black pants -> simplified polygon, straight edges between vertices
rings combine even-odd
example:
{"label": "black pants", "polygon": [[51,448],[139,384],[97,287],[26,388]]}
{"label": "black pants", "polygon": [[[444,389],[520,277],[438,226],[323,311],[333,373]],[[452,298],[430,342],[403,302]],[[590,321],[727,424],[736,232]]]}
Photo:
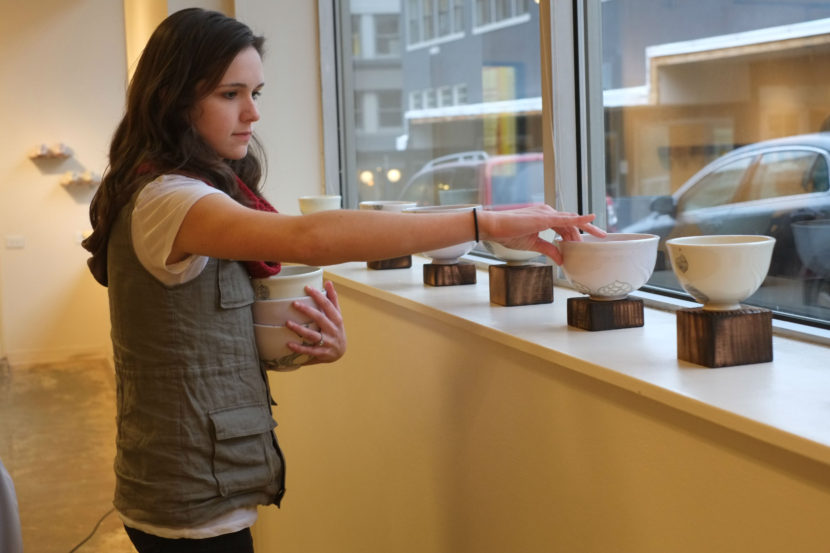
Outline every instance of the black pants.
{"label": "black pants", "polygon": [[250,529],[246,529],[233,533],[205,539],[171,539],[154,536],[129,527],[124,526],[127,534],[139,553],[253,553],[253,542]]}

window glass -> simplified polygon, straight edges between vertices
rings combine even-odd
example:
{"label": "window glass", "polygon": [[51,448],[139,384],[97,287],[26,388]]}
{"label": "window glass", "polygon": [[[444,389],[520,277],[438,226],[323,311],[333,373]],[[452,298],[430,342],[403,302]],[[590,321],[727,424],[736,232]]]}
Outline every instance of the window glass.
{"label": "window glass", "polygon": [[[420,22],[421,18],[420,7],[420,0],[407,0],[406,18],[408,33],[407,39],[410,44],[421,42],[423,39],[421,32],[421,27]],[[398,6],[389,6],[392,8],[396,8]]]}
{"label": "window glass", "polygon": [[828,171],[828,164],[827,159],[823,156],[818,156],[815,164],[811,171],[807,187],[808,191],[815,192],[825,192],[830,190],[830,171]]}
{"label": "window glass", "polygon": [[491,14],[491,0],[476,0],[475,5],[476,25],[484,25],[491,22],[493,18]]}
{"label": "window glass", "polygon": [[433,0],[422,0],[422,22],[423,36],[424,40],[429,40],[436,36],[435,29],[435,5]]}
{"label": "window glass", "polygon": [[[423,204],[474,203],[485,205],[543,201],[539,9],[537,3],[507,0],[353,0],[333,3],[340,12],[337,20],[350,23],[351,48],[340,51],[350,89],[342,90],[343,103],[354,105],[344,128],[353,134],[341,137],[351,145],[344,175],[347,202],[354,208],[359,201],[383,199],[411,199]],[[508,19],[507,25],[475,29],[475,10],[486,10],[487,16]],[[400,43],[404,48],[383,47]]]}
{"label": "window glass", "polygon": [[381,91],[378,94],[378,119],[379,127],[384,128],[399,129],[402,115],[401,91],[397,90]]}
{"label": "window glass", "polygon": [[747,200],[766,199],[772,199],[784,196],[790,196],[812,192],[808,187],[815,162],[819,154],[805,151],[777,151],[762,155],[757,168],[753,173],[747,192]]}
{"label": "window glass", "polygon": [[753,159],[750,155],[716,169],[696,182],[684,193],[680,197],[678,210],[682,212],[721,205],[734,202],[742,181],[747,178],[747,172]]}
{"label": "window glass", "polygon": [[544,199],[544,170],[541,154],[536,155],[528,154],[515,161],[508,161],[493,165],[490,174],[492,196],[488,199],[488,203],[496,205],[518,205],[532,203],[542,203]]}
{"label": "window glass", "polygon": [[[702,0],[695,2],[652,0],[602,0],[600,22],[582,22],[588,27],[600,24],[601,45],[606,189],[617,217],[616,230],[660,234],[662,254],[665,239],[692,234],[763,234],[777,238],[769,275],[761,289],[745,303],[770,308],[782,315],[826,325],[830,319],[830,275],[798,255],[800,241],[819,242],[794,230],[793,223],[814,219],[830,219],[830,195],[827,178],[827,159],[830,154],[830,62],[830,2],[772,2],[764,0]],[[669,266],[659,263],[650,282],[653,290],[683,293]],[[738,148],[754,148],[750,156]],[[814,225],[815,233],[830,226]]]}
{"label": "window glass", "polygon": [[451,22],[452,13],[449,0],[438,0],[438,16],[439,36],[445,36],[451,34],[452,30],[452,20]]}
{"label": "window glass", "polygon": [[364,93],[360,92],[356,92],[354,95],[354,110],[353,114],[354,122],[354,127],[356,131],[360,131],[364,130],[364,110],[363,108],[365,97]]}
{"label": "window glass", "polygon": [[397,15],[383,14],[374,16],[375,30],[376,30],[375,39],[375,50],[379,56],[400,56],[400,32],[399,27],[400,23],[400,19]]}

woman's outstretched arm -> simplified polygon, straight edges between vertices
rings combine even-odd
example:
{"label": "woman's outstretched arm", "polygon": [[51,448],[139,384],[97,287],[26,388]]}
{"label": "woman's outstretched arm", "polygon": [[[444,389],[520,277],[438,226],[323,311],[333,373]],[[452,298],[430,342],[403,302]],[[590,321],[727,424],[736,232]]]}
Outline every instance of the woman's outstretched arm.
{"label": "woman's outstretched arm", "polygon": [[[291,262],[313,265],[327,265],[350,261],[365,261],[407,255],[473,240],[475,235],[473,216],[470,211],[412,214],[377,211],[345,210],[325,211],[303,216],[286,215],[252,210],[221,194],[211,194],[197,201],[185,216],[173,245],[168,263],[176,262],[191,254],[229,259]],[[580,230],[600,236],[605,232],[592,225],[594,215],[581,215],[559,212],[546,205],[536,205],[520,209],[500,211],[477,211],[479,239],[499,241],[508,247],[538,251],[561,264],[561,255],[555,246],[537,237],[539,232],[551,228],[567,240],[578,240]]]}

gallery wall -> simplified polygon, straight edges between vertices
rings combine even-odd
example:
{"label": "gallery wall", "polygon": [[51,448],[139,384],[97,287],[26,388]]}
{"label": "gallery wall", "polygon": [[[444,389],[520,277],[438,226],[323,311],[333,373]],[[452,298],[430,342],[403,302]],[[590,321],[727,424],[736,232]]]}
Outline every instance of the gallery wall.
{"label": "gallery wall", "polygon": [[[88,208],[95,187],[86,185],[83,176],[99,177],[106,169],[108,142],[122,113],[127,75],[125,10],[132,3],[97,0],[20,2],[0,0],[0,117],[4,132],[0,136],[0,356],[16,364],[61,360],[75,356],[107,356],[110,351],[106,290],[94,282],[85,266],[87,255],[79,243],[89,229]],[[316,3],[285,0],[196,1],[166,1],[169,12],[193,5],[229,11],[267,37],[266,90],[261,102],[262,122],[257,126],[269,159],[269,172],[265,187],[267,197],[284,213],[298,213],[297,196],[322,191]],[[49,148],[62,143],[71,151],[71,157],[30,159],[29,152],[43,144]],[[65,187],[61,181],[74,172],[78,182]]]}

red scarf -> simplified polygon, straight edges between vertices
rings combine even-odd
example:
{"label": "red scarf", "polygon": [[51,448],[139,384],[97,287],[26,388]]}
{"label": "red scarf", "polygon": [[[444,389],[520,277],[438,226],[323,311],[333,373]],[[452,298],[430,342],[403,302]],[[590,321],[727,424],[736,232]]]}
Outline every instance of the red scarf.
{"label": "red scarf", "polygon": [[[264,278],[278,274],[281,270],[281,266],[279,262],[260,261],[243,261],[244,264],[251,278]],[[264,199],[258,196],[237,176],[236,179],[239,188],[250,201],[252,208],[261,211],[267,211],[276,213],[277,211],[273,206]]]}

